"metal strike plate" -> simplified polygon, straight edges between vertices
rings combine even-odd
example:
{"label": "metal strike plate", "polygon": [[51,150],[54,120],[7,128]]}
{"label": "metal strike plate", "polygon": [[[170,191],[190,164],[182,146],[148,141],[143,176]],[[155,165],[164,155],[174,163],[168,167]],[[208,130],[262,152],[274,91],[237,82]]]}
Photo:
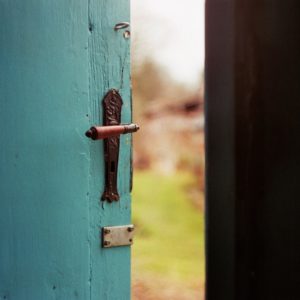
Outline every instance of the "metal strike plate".
{"label": "metal strike plate", "polygon": [[127,246],[132,245],[133,241],[134,225],[124,225],[122,226],[117,226],[103,227],[102,230],[102,247],[107,248],[122,246]]}

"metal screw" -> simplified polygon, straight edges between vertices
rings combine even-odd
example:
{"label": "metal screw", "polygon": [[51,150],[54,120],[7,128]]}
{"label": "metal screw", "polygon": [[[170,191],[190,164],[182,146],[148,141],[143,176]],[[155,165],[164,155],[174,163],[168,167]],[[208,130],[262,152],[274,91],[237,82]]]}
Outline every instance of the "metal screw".
{"label": "metal screw", "polygon": [[109,234],[111,231],[108,229],[104,229],[104,234]]}
{"label": "metal screw", "polygon": [[106,246],[110,245],[110,242],[108,241],[104,241],[104,246]]}
{"label": "metal screw", "polygon": [[127,231],[130,232],[134,231],[134,227],[129,227],[128,226]]}
{"label": "metal screw", "polygon": [[127,31],[124,31],[123,36],[125,39],[129,39],[131,34],[129,30],[125,30]]}
{"label": "metal screw", "polygon": [[129,239],[129,242],[132,243],[132,239]]}

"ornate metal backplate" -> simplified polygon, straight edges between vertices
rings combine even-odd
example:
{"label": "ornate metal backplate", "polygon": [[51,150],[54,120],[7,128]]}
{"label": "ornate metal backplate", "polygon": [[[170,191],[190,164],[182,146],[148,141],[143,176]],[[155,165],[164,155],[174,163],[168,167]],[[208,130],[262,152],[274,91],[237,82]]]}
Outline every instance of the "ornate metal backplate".
{"label": "ornate metal backplate", "polygon": [[[114,136],[104,140],[105,169],[105,188],[104,192],[102,196],[102,200],[106,200],[110,202],[119,200],[119,196],[117,188],[118,161],[119,159],[119,144],[120,140],[119,136]],[[104,122],[104,126],[115,125],[119,125],[121,121],[121,110],[123,102],[121,97],[117,90],[113,89],[106,94],[103,100]]]}

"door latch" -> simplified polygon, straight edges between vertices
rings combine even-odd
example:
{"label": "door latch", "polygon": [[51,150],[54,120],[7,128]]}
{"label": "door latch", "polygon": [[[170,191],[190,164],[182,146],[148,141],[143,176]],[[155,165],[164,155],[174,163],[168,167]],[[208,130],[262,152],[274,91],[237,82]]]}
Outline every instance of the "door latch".
{"label": "door latch", "polygon": [[102,200],[107,200],[108,202],[119,201],[119,196],[117,188],[117,180],[118,168],[119,152],[120,134],[132,133],[139,130],[139,126],[136,124],[120,124],[121,118],[121,110],[123,102],[121,97],[117,90],[113,89],[106,94],[103,100],[104,126],[93,126],[86,132],[86,136],[94,140],[104,139],[104,148],[105,170],[105,188],[102,196]]}

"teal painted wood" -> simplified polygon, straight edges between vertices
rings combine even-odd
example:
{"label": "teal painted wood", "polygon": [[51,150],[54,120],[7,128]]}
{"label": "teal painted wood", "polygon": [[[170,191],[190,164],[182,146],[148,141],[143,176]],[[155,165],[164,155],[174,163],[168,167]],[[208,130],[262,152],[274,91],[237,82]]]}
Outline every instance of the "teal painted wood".
{"label": "teal painted wood", "polygon": [[131,136],[122,136],[118,183],[121,201],[113,204],[104,203],[99,200],[104,188],[103,142],[91,142],[84,137],[84,132],[90,125],[102,122],[100,100],[109,88],[119,88],[124,101],[122,122],[129,122],[131,118],[129,63],[129,40],[124,40],[122,33],[113,31],[114,24],[121,21],[129,21],[129,4],[127,0],[89,0],[84,1],[60,0],[53,1],[41,0],[0,0],[0,118],[1,132],[0,165],[0,299],[33,300],[63,299],[130,299],[130,247],[101,250],[99,229],[105,225],[130,224],[130,202],[129,185]]}
{"label": "teal painted wood", "polygon": [[[90,184],[91,193],[90,198],[91,206],[90,210],[91,230],[91,278],[92,288],[91,293],[92,299],[105,299],[114,300],[130,299],[130,247],[123,247],[101,250],[99,257],[99,241],[98,237],[99,229],[103,226],[130,224],[131,213],[130,182],[130,165],[131,135],[123,135],[120,142],[120,157],[118,175],[118,188],[121,201],[113,203],[102,202],[99,206],[99,200],[104,189],[104,183],[102,175],[104,171],[103,150],[103,142],[91,142],[91,157]],[[89,38],[90,78],[90,124],[102,123],[102,106],[100,101],[109,89],[114,88],[119,90],[123,100],[122,113],[122,123],[130,123],[131,119],[130,60],[130,39],[123,39],[123,31],[113,31],[114,27],[117,23],[130,20],[129,9],[129,0],[119,0],[107,1],[89,0],[89,20],[92,31]]]}

